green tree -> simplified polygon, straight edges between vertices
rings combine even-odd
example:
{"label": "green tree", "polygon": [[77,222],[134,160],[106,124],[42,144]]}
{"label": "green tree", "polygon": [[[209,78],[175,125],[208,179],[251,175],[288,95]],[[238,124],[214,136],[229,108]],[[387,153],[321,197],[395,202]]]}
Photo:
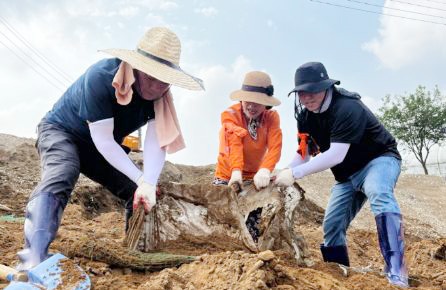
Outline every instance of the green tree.
{"label": "green tree", "polygon": [[392,97],[388,95],[383,99],[384,103],[380,110],[382,114],[380,118],[384,125],[395,137],[399,141],[409,149],[415,156],[422,166],[426,175],[428,175],[428,170],[426,166],[426,162],[431,149],[435,145],[440,145],[446,141],[446,135],[444,131],[446,127],[446,100],[439,90],[437,86],[432,91],[427,91],[425,87],[420,85],[416,88],[415,93]]}

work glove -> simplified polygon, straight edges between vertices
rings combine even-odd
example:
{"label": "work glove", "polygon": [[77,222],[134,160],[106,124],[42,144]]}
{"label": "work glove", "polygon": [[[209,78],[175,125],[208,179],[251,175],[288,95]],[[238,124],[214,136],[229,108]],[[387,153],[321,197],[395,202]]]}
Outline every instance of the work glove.
{"label": "work glove", "polygon": [[259,190],[262,188],[266,187],[269,185],[271,176],[270,175],[270,170],[269,170],[265,168],[260,168],[253,178],[255,187]]}
{"label": "work glove", "polygon": [[135,192],[134,194],[133,205],[133,209],[136,210],[139,204],[142,203],[146,214],[150,212],[151,209],[155,206],[156,202],[156,185],[153,185],[144,181],[143,176],[142,176],[137,180],[138,187]]}
{"label": "work glove", "polygon": [[279,186],[283,186],[286,187],[290,186],[294,183],[295,179],[292,171],[290,168],[286,168],[279,173],[275,179],[274,183]]}
{"label": "work glove", "polygon": [[228,183],[228,186],[231,186],[233,184],[238,183],[241,189],[243,181],[242,180],[242,175],[240,170],[233,170],[231,176],[231,177]]}

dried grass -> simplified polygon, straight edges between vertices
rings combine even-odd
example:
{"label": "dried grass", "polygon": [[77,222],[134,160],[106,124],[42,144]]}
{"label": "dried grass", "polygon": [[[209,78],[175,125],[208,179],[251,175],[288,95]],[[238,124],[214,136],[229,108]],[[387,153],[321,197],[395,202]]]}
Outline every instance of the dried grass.
{"label": "dried grass", "polygon": [[145,216],[144,208],[142,204],[139,204],[139,205],[136,210],[135,209],[132,216],[130,219],[129,224],[129,228],[124,239],[123,244],[123,245],[131,250],[135,250],[137,247],[139,239],[143,230],[143,228]]}

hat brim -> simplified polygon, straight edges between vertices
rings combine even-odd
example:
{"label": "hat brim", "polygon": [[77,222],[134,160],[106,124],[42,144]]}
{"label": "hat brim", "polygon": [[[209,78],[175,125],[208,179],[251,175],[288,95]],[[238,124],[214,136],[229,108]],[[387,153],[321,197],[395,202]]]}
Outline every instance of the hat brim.
{"label": "hat brim", "polygon": [[340,80],[327,79],[320,82],[312,83],[306,83],[295,87],[288,95],[294,92],[305,91],[305,92],[316,93],[323,91],[329,88],[334,85],[340,85]]}
{"label": "hat brim", "polygon": [[251,92],[242,90],[239,90],[232,92],[230,96],[230,99],[234,101],[244,101],[256,103],[261,104],[267,106],[277,106],[281,104],[281,101],[273,96],[269,96],[265,94],[256,92]]}
{"label": "hat brim", "polygon": [[143,72],[162,81],[185,89],[194,90],[204,90],[204,86],[201,80],[190,75],[179,69],[174,68],[144,56],[133,50],[117,49],[105,49],[100,51],[112,55],[130,64],[133,68]]}

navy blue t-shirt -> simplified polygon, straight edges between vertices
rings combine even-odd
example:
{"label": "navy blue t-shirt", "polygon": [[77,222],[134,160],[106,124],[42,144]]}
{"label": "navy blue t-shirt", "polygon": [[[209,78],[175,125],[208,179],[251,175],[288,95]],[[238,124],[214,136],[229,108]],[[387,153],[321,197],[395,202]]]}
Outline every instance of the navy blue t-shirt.
{"label": "navy blue t-shirt", "polygon": [[339,164],[331,168],[336,180],[340,182],[344,182],[353,174],[361,169],[372,160],[380,156],[393,156],[400,160],[401,158],[397,148],[397,144],[394,138],[384,127],[375,116],[361,101],[359,95],[340,89],[335,88],[330,106],[324,113],[314,113],[304,109],[299,115],[299,120],[298,125],[300,133],[309,133],[319,146],[321,152],[327,151],[330,147],[330,143],[351,143],[350,147],[344,160]]}
{"label": "navy blue t-shirt", "polygon": [[119,67],[121,60],[114,58],[101,60],[89,67],[86,72],[75,81],[55,104],[50,112],[48,112],[44,118],[46,122],[57,124],[80,139],[86,141],[91,141],[90,133],[87,121],[93,122],[105,119],[114,118],[114,137],[117,142],[121,143],[124,137],[141,127],[150,119],[154,119],[154,115],[153,101],[145,100],[133,89],[133,97],[129,104],[124,106],[117,103],[115,94],[115,90],[112,86],[112,81]]}

